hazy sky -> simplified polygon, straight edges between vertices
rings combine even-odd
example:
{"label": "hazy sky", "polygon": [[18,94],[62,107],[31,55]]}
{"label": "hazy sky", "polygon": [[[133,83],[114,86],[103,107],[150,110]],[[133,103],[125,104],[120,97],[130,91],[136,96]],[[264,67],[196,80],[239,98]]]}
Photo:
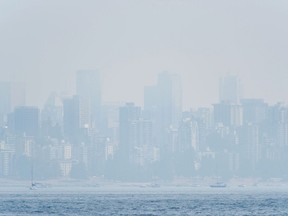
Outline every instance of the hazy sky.
{"label": "hazy sky", "polygon": [[141,105],[143,101],[143,86],[154,84],[158,73],[165,70],[182,75],[183,85],[183,104],[185,108],[190,107],[206,106],[218,100],[218,85],[219,77],[228,73],[239,75],[244,87],[244,97],[261,97],[271,103],[279,101],[288,102],[288,30],[287,26],[288,16],[288,0],[282,0],[136,0],[80,0],[76,1],[70,0],[0,0],[0,68],[1,80],[25,81],[27,85],[27,100],[29,104],[42,105],[51,91],[65,92],[74,92],[75,71],[79,69],[97,69],[103,73],[103,98],[107,101],[133,101]]}

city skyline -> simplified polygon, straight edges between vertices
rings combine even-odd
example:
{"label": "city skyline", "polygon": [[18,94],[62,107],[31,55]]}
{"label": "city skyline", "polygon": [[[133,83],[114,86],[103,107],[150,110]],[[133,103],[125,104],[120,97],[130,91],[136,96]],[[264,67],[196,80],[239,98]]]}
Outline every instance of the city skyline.
{"label": "city skyline", "polygon": [[[156,178],[170,180],[179,176],[187,178],[199,176],[213,178],[216,174],[225,179],[231,178],[235,175],[245,177],[287,177],[284,167],[287,160],[286,156],[288,143],[288,106],[279,103],[270,105],[260,98],[241,98],[241,83],[237,76],[227,75],[220,80],[218,89],[219,100],[210,107],[204,107],[196,109],[183,110],[181,104],[182,93],[181,89],[181,78],[178,74],[166,72],[159,73],[155,85],[145,86],[144,91],[144,107],[139,106],[133,102],[102,104],[101,99],[101,85],[99,72],[94,70],[80,70],[75,73],[78,95],[66,96],[62,98],[53,93],[49,98],[42,109],[28,104],[15,107],[15,102],[25,103],[24,93],[19,95],[19,90],[13,88],[13,83],[0,82],[0,88],[5,89],[1,98],[2,104],[2,120],[0,130],[0,176],[14,179],[25,179],[29,176],[27,172],[32,160],[38,162],[34,164],[36,178],[76,178],[85,179],[94,176],[101,176],[105,179],[115,179],[123,181],[151,179]],[[47,171],[43,172],[41,166],[46,167]]]}

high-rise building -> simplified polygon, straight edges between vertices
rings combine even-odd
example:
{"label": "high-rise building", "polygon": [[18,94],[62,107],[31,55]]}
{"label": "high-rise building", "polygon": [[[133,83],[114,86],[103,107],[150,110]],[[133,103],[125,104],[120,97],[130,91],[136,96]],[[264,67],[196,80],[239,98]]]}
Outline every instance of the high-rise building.
{"label": "high-rise building", "polygon": [[219,92],[219,103],[213,104],[214,112],[214,123],[217,124],[221,123],[225,126],[241,126],[243,123],[243,109],[241,105],[239,104],[240,96],[240,82],[237,76],[235,75],[229,75],[225,76],[220,79]]}
{"label": "high-rise building", "polygon": [[260,136],[259,125],[247,124],[241,129],[240,136],[240,142],[241,162],[242,169],[247,172],[248,171],[253,172],[255,169],[257,164],[260,160],[262,156],[263,147],[261,143],[260,142]]}
{"label": "high-rise building", "polygon": [[206,147],[207,141],[207,137],[210,132],[212,128],[213,123],[213,119],[212,110],[209,108],[200,108],[191,112],[192,116],[192,120],[196,121],[197,123],[198,128],[199,132],[199,150],[205,150],[207,146]]}
{"label": "high-rise building", "polygon": [[140,118],[141,112],[141,108],[137,106],[136,106],[132,103],[127,103],[127,104],[119,109],[119,152],[122,160],[130,160],[131,154],[130,154],[134,144],[135,144],[134,139],[135,141],[135,133],[133,133],[133,129],[135,129],[135,122],[139,120]]}
{"label": "high-rise building", "polygon": [[282,147],[286,146],[288,152],[288,108],[283,104],[279,103],[277,104],[269,107],[267,118],[268,120],[265,125],[265,130],[266,134],[270,134],[271,138],[274,140],[277,146]]}
{"label": "high-rise building", "polygon": [[79,97],[80,99],[81,113],[84,115],[81,121],[83,121],[82,124],[86,124],[87,127],[94,127],[100,130],[101,126],[101,87],[100,74],[98,71],[92,70],[79,70],[81,71],[77,71],[76,82],[76,93]]}
{"label": "high-rise building", "polygon": [[177,128],[181,117],[182,107],[182,93],[181,80],[180,76],[181,75],[165,72],[158,74],[158,81],[157,85],[158,89],[158,106],[160,109],[161,119],[161,125],[167,129],[169,127],[173,127]]}
{"label": "high-rise building", "polygon": [[48,98],[41,112],[41,121],[50,121],[52,126],[57,125],[62,125],[63,108],[63,104],[62,100],[57,94],[53,93],[51,93],[51,94]]}
{"label": "high-rise building", "polygon": [[242,99],[241,102],[241,104],[243,108],[243,120],[244,124],[252,123],[254,124],[258,124],[263,123],[263,121],[267,118],[268,108],[268,104],[267,104],[262,100],[264,99]]}
{"label": "high-rise building", "polygon": [[32,136],[35,137],[39,135],[39,108],[35,107],[25,106],[19,106],[21,107],[16,107],[14,113],[14,125],[15,133],[18,135]]}
{"label": "high-rise building", "polygon": [[0,83],[0,125],[3,125],[7,120],[7,114],[13,111],[15,107],[20,106],[24,106],[25,104],[25,87],[23,83],[2,82],[1,82]]}
{"label": "high-rise building", "polygon": [[1,143],[0,146],[0,176],[2,177],[6,177],[11,176],[12,172],[13,157],[15,152],[14,150],[10,148],[10,146],[4,143]]}
{"label": "high-rise building", "polygon": [[144,112],[146,116],[155,121],[155,125],[157,137],[157,145],[168,150],[169,148],[172,152],[172,148],[171,132],[176,130],[178,127],[181,119],[182,107],[182,96],[181,79],[179,75],[167,72],[163,72],[158,75],[157,85],[151,86],[145,88],[144,97]]}
{"label": "high-rise building", "polygon": [[79,136],[80,130],[80,105],[79,97],[77,96],[75,96],[71,98],[67,98],[63,99],[63,128],[64,136],[69,140],[73,142],[74,141],[76,141],[78,136]]}
{"label": "high-rise building", "polygon": [[217,124],[222,124],[225,126],[241,126],[243,123],[243,110],[241,105],[233,104],[222,102],[223,103],[213,104],[214,112],[214,123]]}
{"label": "high-rise building", "polygon": [[185,152],[195,150],[193,151],[199,150],[199,133],[198,122],[190,118],[186,118],[182,120],[182,121],[179,128],[178,139],[178,143],[179,143],[176,150],[178,152]]}
{"label": "high-rise building", "polygon": [[59,140],[62,136],[63,116],[63,103],[61,98],[54,93],[52,93],[47,100],[42,110],[41,111],[41,135],[43,136],[47,136],[53,138],[59,138]]}
{"label": "high-rise building", "polygon": [[220,102],[238,104],[241,96],[241,88],[239,78],[235,75],[228,75],[226,76],[225,76],[220,79],[219,92],[219,96]]}

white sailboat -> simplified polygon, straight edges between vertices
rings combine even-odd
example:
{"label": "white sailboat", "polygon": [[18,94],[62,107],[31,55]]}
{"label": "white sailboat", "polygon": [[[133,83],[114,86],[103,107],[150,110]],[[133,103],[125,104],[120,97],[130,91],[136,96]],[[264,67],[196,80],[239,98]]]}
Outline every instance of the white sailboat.
{"label": "white sailboat", "polygon": [[223,188],[227,187],[227,184],[226,183],[217,181],[216,183],[210,185],[211,188]]}

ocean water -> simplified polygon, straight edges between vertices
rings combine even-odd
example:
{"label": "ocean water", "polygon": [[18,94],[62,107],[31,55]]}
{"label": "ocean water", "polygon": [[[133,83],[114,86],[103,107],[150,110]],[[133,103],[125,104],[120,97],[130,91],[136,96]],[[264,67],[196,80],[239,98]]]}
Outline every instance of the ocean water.
{"label": "ocean water", "polygon": [[59,189],[43,189],[30,191],[25,189],[15,189],[0,191],[0,215],[38,215],[108,215],[191,215],[231,215],[235,216],[254,215],[288,215],[288,190],[279,188],[254,189],[244,188],[245,189],[217,188],[170,188],[140,189],[134,188],[100,189],[94,189],[85,188],[84,190],[72,188],[70,190],[58,188]]}

